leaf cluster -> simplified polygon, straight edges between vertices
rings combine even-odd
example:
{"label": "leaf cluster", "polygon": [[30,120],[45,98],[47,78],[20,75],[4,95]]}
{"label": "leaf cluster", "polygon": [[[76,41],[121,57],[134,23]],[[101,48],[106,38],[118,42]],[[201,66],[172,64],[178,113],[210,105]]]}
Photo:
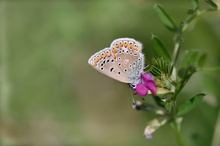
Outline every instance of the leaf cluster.
{"label": "leaf cluster", "polygon": [[[210,11],[213,11],[217,9],[217,5],[211,0],[205,0],[208,7],[207,9],[202,9],[200,8],[198,0],[191,0],[192,4],[192,8],[188,9],[186,18],[177,26],[173,19],[163,7],[159,4],[155,4],[154,8],[159,18],[164,26],[170,31],[174,34],[174,45],[173,54],[171,55],[166,46],[160,39],[159,37],[154,34],[152,34],[151,40],[155,51],[158,57],[152,59],[149,63],[147,70],[150,73],[155,77],[155,81],[158,88],[168,89],[169,92],[162,94],[158,94],[153,96],[156,103],[160,110],[159,110],[152,105],[150,106],[150,110],[155,109],[153,110],[157,115],[157,111],[161,111],[162,115],[166,122],[172,122],[177,132],[178,132],[182,118],[179,116],[182,116],[189,112],[197,106],[202,100],[205,95],[204,93],[199,93],[187,100],[183,103],[181,105],[177,105],[177,99],[179,96],[179,94],[190,79],[194,73],[195,73],[204,66],[206,59],[206,55],[199,50],[183,50],[182,44],[184,43],[182,34],[190,25],[192,21],[196,20],[200,15]],[[150,124],[148,124],[145,130],[146,136],[149,136],[150,130],[149,130],[155,123],[158,127],[154,127],[154,131],[160,127],[160,126],[166,124],[163,122],[159,122],[158,118],[156,118],[156,123],[154,118]],[[147,105],[141,104],[142,105],[140,109],[148,110]],[[181,146],[183,143],[180,138],[178,142]]]}

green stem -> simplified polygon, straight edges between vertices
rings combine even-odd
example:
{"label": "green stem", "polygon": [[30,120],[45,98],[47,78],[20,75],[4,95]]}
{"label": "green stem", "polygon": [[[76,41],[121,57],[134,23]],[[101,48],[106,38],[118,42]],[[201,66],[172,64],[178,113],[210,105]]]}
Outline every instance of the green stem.
{"label": "green stem", "polygon": [[174,131],[178,145],[179,146],[185,146],[185,145],[182,138],[179,126],[176,120],[176,118],[174,118],[172,125],[172,127]]}

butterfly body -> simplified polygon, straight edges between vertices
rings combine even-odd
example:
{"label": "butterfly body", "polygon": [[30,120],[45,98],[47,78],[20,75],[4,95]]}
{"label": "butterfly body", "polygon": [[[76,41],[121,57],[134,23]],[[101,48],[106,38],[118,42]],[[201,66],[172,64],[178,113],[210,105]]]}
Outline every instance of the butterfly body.
{"label": "butterfly body", "polygon": [[106,48],[98,52],[91,56],[88,62],[93,68],[106,75],[114,79],[124,83],[128,83],[135,89],[136,85],[142,82],[141,79],[141,75],[144,71],[144,55],[142,52],[142,44],[139,42],[131,38],[121,38],[114,40],[111,44],[109,48]]}

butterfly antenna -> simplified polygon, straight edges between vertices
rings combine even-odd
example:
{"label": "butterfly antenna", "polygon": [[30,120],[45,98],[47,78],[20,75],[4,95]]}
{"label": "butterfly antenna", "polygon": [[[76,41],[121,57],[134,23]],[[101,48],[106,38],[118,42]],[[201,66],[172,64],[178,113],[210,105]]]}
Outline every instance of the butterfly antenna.
{"label": "butterfly antenna", "polygon": [[130,89],[131,95],[132,97],[132,101],[134,105],[136,102],[134,99],[134,98],[131,87],[129,87]]}

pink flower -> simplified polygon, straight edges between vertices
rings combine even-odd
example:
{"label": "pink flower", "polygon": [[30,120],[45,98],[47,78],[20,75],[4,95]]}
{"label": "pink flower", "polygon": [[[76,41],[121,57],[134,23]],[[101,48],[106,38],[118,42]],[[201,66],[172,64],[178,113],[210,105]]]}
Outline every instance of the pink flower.
{"label": "pink flower", "polygon": [[150,74],[142,73],[141,76],[143,83],[140,83],[136,85],[136,90],[135,94],[139,94],[141,96],[146,96],[148,94],[148,90],[149,90],[154,94],[158,93],[157,92],[156,89],[156,85],[154,81],[153,76]]}

